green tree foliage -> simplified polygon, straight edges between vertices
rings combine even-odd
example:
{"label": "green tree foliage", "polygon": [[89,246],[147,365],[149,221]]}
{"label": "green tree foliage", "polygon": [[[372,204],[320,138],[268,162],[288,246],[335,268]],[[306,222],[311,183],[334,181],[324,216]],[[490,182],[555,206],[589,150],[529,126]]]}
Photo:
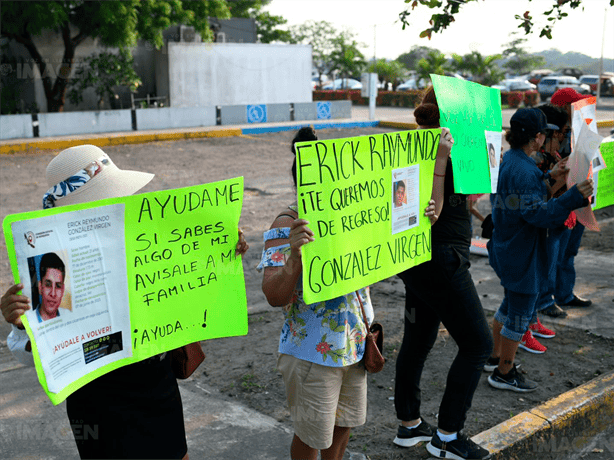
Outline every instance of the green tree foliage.
{"label": "green tree foliage", "polygon": [[[438,9],[437,13],[432,14],[430,21],[430,26],[419,34],[422,38],[427,37],[430,39],[432,34],[445,30],[451,23],[455,21],[455,17],[459,12],[463,5],[473,2],[478,0],[405,0],[406,3],[411,5],[411,9],[407,8],[400,13],[399,17],[403,25],[403,29],[409,25],[409,18],[413,10],[417,8],[426,7],[432,9]],[[541,27],[540,33],[539,37],[546,37],[552,40],[552,33],[556,22],[568,15],[570,11],[579,7],[589,0],[551,0],[552,6],[539,16],[545,16],[546,23],[541,25],[535,24],[534,20],[529,11],[514,16],[519,23],[518,27],[522,29],[528,34]],[[609,4],[614,7],[614,0],[610,0]]]}
{"label": "green tree foliage", "polygon": [[402,63],[407,69],[411,70],[415,70],[417,66],[418,61],[426,57],[428,53],[432,51],[439,52],[439,50],[425,46],[413,45],[409,52],[399,55],[396,60]]}
{"label": "green tree foliage", "polygon": [[98,97],[99,105],[103,106],[105,98],[112,99],[115,95],[115,87],[122,86],[128,87],[133,94],[142,83],[134,69],[134,65],[132,54],[127,50],[120,50],[119,54],[104,52],[85,58],[83,65],[77,67],[74,76],[70,79],[68,95],[69,100],[75,105],[80,103],[83,99],[83,93],[88,87],[93,87]]}
{"label": "green tree foliage", "polygon": [[390,82],[396,88],[396,82],[402,78],[406,72],[402,64],[397,61],[388,61],[385,59],[378,59],[378,60],[369,64],[367,70],[370,72],[377,73],[380,82]]}
{"label": "green tree foliage", "polygon": [[321,82],[322,75],[329,70],[331,63],[331,55],[335,46],[333,42],[338,33],[330,23],[325,21],[314,21],[310,20],[300,25],[291,27],[290,32],[293,43],[309,44],[312,48],[312,61],[318,72],[319,76],[319,83],[321,86]]}
{"label": "green tree foliage", "polygon": [[232,17],[255,19],[258,39],[260,43],[287,42],[292,42],[292,36],[289,31],[277,28],[286,24],[287,20],[281,16],[272,15],[262,9],[272,1],[270,0],[228,0],[228,7]]}
{"label": "green tree foliage", "polygon": [[417,82],[424,78],[424,81],[430,81],[430,74],[444,75],[446,71],[452,70],[445,55],[437,51],[430,51],[425,58],[421,59],[417,64]]}
{"label": "green tree foliage", "polygon": [[344,78],[360,75],[367,65],[363,54],[359,49],[362,45],[355,40],[355,35],[349,31],[343,31],[333,38],[333,49],[330,57],[330,61],[332,69],[337,71]]}
{"label": "green tree foliage", "polygon": [[502,65],[512,73],[518,75],[522,75],[528,73],[532,70],[545,66],[545,62],[544,57],[532,55],[526,52],[522,45],[527,40],[523,38],[517,38],[503,46],[507,48],[502,52],[503,57],[507,58],[506,62]]}
{"label": "green tree foliage", "polygon": [[484,56],[476,50],[472,52],[463,56],[456,54],[452,54],[452,66],[457,70],[464,73],[469,73],[473,78],[473,80],[484,85],[489,86],[495,84],[504,78],[504,74],[495,61],[502,59],[502,55],[498,54],[489,56]]}
{"label": "green tree foliage", "polygon": [[[63,111],[68,83],[73,69],[76,48],[88,37],[97,38],[102,45],[124,49],[135,46],[138,39],[146,40],[156,47],[163,46],[162,31],[175,24],[183,24],[193,26],[207,41],[213,37],[209,27],[208,17],[230,18],[230,14],[225,0],[201,0],[197,1],[161,0],[88,1],[79,0],[65,0],[61,1],[2,1],[1,30],[2,36],[15,40],[25,46],[40,72],[49,112]],[[45,28],[60,31],[64,45],[64,52],[58,73],[52,72],[47,59],[41,54],[34,41],[34,37],[40,35]]]}

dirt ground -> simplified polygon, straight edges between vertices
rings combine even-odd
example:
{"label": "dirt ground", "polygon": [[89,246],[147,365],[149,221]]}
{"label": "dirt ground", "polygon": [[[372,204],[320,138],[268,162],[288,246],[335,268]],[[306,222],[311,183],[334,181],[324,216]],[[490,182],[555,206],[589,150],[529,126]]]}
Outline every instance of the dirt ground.
{"label": "dirt ground", "polygon": [[[120,168],[155,172],[157,177],[143,191],[175,188],[244,175],[246,190],[241,223],[251,247],[244,259],[249,314],[249,335],[242,337],[227,338],[202,342],[207,358],[195,378],[219,390],[221,397],[236,400],[291,426],[281,377],[276,368],[277,348],[283,317],[281,310],[268,306],[260,289],[262,275],[255,270],[263,248],[262,235],[277,214],[294,199],[289,169],[292,161],[289,144],[294,132],[109,147],[104,149]],[[559,327],[557,338],[544,342],[550,349],[542,356],[519,351],[517,359],[541,385],[536,392],[522,395],[494,390],[487,385],[485,373],[478,387],[464,430],[470,435],[474,435],[614,368],[614,341],[579,330]],[[404,294],[402,282],[395,276],[372,286],[372,295],[378,321],[382,323],[386,332],[385,353],[388,361],[382,373],[368,376],[368,422],[353,431],[348,450],[362,452],[372,459],[428,458],[424,448],[404,450],[392,444],[398,422],[394,413],[393,395],[395,359],[402,337]],[[54,152],[0,156],[0,216],[39,208],[42,195],[47,188],[43,173]],[[427,361],[422,380],[424,418],[435,425],[448,369],[456,353],[456,344],[442,327],[438,340]],[[611,253],[614,242],[613,225],[607,225],[604,232],[587,234],[582,242],[584,248]],[[391,131],[380,127],[348,130],[330,129],[318,132],[321,139],[346,137]],[[2,238],[0,289],[3,293],[12,281]],[[597,215],[600,220],[610,220],[614,214],[610,207]],[[488,200],[479,201],[479,209],[488,214]],[[3,321],[0,327],[0,337],[5,338],[9,330]]]}

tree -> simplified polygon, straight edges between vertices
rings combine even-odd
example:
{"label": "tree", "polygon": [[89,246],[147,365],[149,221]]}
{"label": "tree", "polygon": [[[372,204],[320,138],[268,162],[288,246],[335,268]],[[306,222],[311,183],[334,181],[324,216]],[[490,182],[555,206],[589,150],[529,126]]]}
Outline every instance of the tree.
{"label": "tree", "polygon": [[[477,0],[405,0],[405,3],[411,3],[411,9],[406,9],[398,15],[403,25],[403,29],[409,25],[408,18],[413,10],[418,7],[427,7],[431,9],[439,8],[440,10],[436,13],[432,14],[430,21],[430,27],[422,31],[419,36],[431,38],[432,33],[437,33],[444,30],[454,21],[462,6],[466,4]],[[568,15],[568,11],[581,7],[583,0],[551,0],[553,6],[543,12],[543,16],[547,16],[547,24],[539,26],[534,23],[530,11],[527,11],[522,14],[516,14],[515,17],[519,22],[518,27],[523,29],[527,35],[537,28],[541,27],[540,37],[546,37],[552,40],[552,31],[555,23]],[[609,0],[610,5],[614,7],[614,0]]]}
{"label": "tree", "polygon": [[142,83],[134,69],[134,62],[131,53],[127,50],[121,50],[119,54],[104,52],[90,56],[84,59],[84,63],[76,69],[74,77],[70,79],[69,86],[68,97],[71,102],[76,105],[80,103],[83,99],[83,93],[88,87],[93,87],[98,97],[99,105],[103,105],[105,98],[113,98],[115,94],[114,88],[118,86],[127,86],[133,94]]}
{"label": "tree", "polygon": [[395,88],[397,80],[403,77],[404,73],[404,68],[400,62],[396,61],[388,61],[385,59],[379,59],[378,61],[372,62],[368,65],[368,72],[372,72],[377,73],[380,81],[384,83],[390,82]]}
{"label": "tree", "polygon": [[358,47],[362,45],[355,41],[355,35],[349,31],[343,31],[333,39],[333,49],[330,58],[332,68],[338,71],[343,79],[347,78],[351,76],[360,74],[366,66],[366,62],[364,56]]}
{"label": "tree", "polygon": [[[63,111],[68,83],[73,69],[75,50],[87,37],[96,38],[105,46],[125,49],[135,46],[138,38],[148,41],[158,48],[163,45],[162,31],[174,24],[183,24],[193,26],[206,41],[212,38],[208,17],[229,18],[230,14],[225,0],[204,0],[192,1],[170,0],[143,0],[107,1],[61,0],[63,1],[2,1],[1,30],[2,37],[15,40],[25,46],[39,70],[47,102],[47,111],[52,112]],[[56,73],[48,60],[41,54],[34,41],[35,37],[45,29],[58,30],[61,34],[64,45],[64,55]]]}
{"label": "tree", "polygon": [[330,23],[325,21],[313,21],[311,20],[297,26],[291,27],[290,31],[292,38],[292,42],[297,43],[309,44],[312,48],[312,61],[318,72],[319,87],[322,83],[321,79],[323,74],[329,70],[330,66],[332,52],[334,48],[333,40],[338,33]]}
{"label": "tree", "polygon": [[512,73],[516,75],[522,75],[530,72],[531,70],[545,66],[545,60],[543,57],[539,56],[530,55],[521,45],[528,40],[521,38],[517,38],[503,46],[507,47],[502,54],[508,60],[502,65]]}
{"label": "tree", "polygon": [[263,11],[263,7],[269,4],[271,0],[228,0],[228,7],[232,17],[251,18],[255,20],[258,39],[260,43],[285,42],[292,42],[292,37],[289,31],[277,28],[287,23],[287,20],[281,16],[271,15],[269,12]]}
{"label": "tree", "polygon": [[456,54],[452,54],[452,64],[458,71],[465,71],[472,75],[477,82],[487,86],[495,84],[503,79],[504,75],[496,62],[503,57],[499,54],[488,56],[484,56],[476,50],[463,56]]}
{"label": "tree", "polygon": [[395,59],[402,63],[407,69],[412,70],[416,70],[417,62],[421,59],[426,58],[429,52],[434,51],[439,53],[439,50],[425,46],[413,45],[409,52],[400,55]]}
{"label": "tree", "polygon": [[417,81],[424,80],[425,82],[430,80],[430,74],[444,75],[446,71],[451,70],[447,59],[444,54],[437,51],[430,51],[426,57],[417,62]]}

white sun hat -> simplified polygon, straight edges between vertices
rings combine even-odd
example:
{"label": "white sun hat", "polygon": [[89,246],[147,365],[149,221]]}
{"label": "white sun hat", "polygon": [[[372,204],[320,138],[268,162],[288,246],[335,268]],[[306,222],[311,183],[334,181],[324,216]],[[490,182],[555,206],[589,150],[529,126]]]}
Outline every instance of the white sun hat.
{"label": "white sun hat", "polygon": [[102,199],[132,195],[149,183],[153,179],[154,174],[119,169],[102,149],[93,145],[81,145],[66,149],[59,153],[49,164],[46,171],[46,176],[50,189],[45,195],[43,202],[50,204],[43,207],[61,206],[98,200]]}

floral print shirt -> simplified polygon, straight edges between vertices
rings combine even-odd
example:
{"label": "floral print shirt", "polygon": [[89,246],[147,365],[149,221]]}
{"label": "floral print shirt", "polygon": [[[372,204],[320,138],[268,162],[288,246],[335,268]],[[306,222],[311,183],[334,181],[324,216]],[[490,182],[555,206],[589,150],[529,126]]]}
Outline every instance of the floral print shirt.
{"label": "floral print shirt", "polygon": [[[329,300],[308,305],[303,300],[302,278],[299,278],[290,304],[285,309],[285,320],[281,333],[279,345],[279,353],[288,354],[300,359],[331,367],[340,367],[352,365],[360,361],[364,353],[366,331],[356,291],[351,293]],[[262,260],[257,268],[261,270],[267,267],[277,267],[285,265],[291,251],[289,243],[263,250]],[[372,323],[374,315],[368,287],[357,291],[360,294],[368,321]],[[271,229],[264,233],[264,241],[289,238],[290,227]]]}

